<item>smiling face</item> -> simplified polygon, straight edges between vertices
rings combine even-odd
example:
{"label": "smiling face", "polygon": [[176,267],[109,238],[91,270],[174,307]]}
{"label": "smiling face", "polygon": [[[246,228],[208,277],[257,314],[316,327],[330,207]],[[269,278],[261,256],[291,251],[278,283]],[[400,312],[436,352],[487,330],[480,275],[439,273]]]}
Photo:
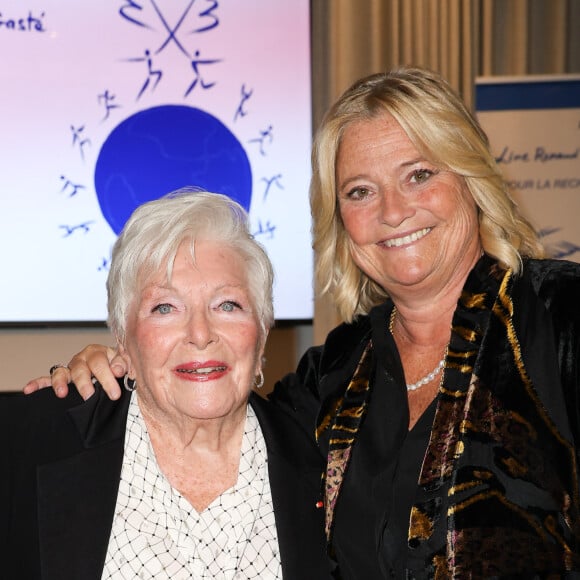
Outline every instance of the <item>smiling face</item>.
{"label": "smiling face", "polygon": [[477,208],[462,178],[448,171],[441,170],[425,159],[393,117],[386,113],[373,119],[354,122],[345,129],[337,157],[336,178],[340,214],[351,245],[352,258],[362,271],[392,295],[411,288],[439,291],[455,279],[463,279],[480,255]]}
{"label": "smiling face", "polygon": [[124,350],[130,362],[130,376],[136,379],[140,404],[153,416],[165,416],[180,421],[184,419],[223,419],[245,413],[245,407],[255,376],[259,373],[265,340],[250,292],[245,262],[237,251],[218,242],[198,240],[195,244],[195,263],[192,259],[188,244],[182,243],[176,255],[171,280],[167,282],[164,268],[162,274],[143,281],[128,314]]}

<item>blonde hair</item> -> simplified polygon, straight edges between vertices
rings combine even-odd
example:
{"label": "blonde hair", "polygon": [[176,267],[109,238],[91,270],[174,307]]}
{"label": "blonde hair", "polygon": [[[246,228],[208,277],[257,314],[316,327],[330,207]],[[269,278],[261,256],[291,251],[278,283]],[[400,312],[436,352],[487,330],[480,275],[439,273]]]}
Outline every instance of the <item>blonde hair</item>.
{"label": "blonde hair", "polygon": [[543,248],[533,227],[521,213],[508,192],[507,184],[490,149],[488,138],[475,118],[445,80],[433,72],[421,68],[403,67],[390,72],[372,75],[358,81],[344,93],[327,113],[315,137],[312,154],[312,176],[310,197],[313,220],[313,246],[316,256],[316,278],[321,292],[331,294],[343,320],[351,321],[356,315],[368,313],[371,308],[385,300],[387,292],[358,268],[351,257],[350,240],[343,226],[338,207],[335,177],[337,155],[345,128],[353,122],[373,119],[388,113],[400,124],[418,150],[433,164],[462,177],[478,208],[480,237],[485,252],[498,260],[503,267],[512,268],[517,275],[521,270],[523,257],[543,257]]}
{"label": "blonde hair", "polygon": [[166,268],[167,279],[171,278],[172,269],[176,254],[182,242],[189,241],[193,256],[195,240],[200,239],[223,243],[237,252],[247,268],[249,288],[254,308],[257,310],[263,337],[274,323],[273,300],[273,268],[264,248],[251,236],[247,213],[240,205],[225,195],[184,188],[159,199],[143,204],[135,210],[125,225],[113,248],[111,265],[107,281],[108,303],[108,324],[120,343],[124,343],[127,315],[132,301],[139,288],[140,278],[158,273],[162,266]]}

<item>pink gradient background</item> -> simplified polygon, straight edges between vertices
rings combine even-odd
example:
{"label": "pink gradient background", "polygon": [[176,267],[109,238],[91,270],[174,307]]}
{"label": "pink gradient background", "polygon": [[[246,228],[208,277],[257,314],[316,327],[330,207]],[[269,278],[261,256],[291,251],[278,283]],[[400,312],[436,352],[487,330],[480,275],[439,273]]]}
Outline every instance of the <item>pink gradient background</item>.
{"label": "pink gradient background", "polygon": [[[306,319],[312,316],[312,261],[308,191],[311,136],[310,37],[309,0],[222,0],[218,4],[219,27],[196,36],[184,33],[197,22],[191,13],[177,33],[189,51],[200,50],[202,58],[223,59],[221,63],[201,69],[204,80],[218,83],[210,90],[194,89],[186,99],[184,93],[194,77],[188,60],[172,43],[154,57],[154,64],[165,73],[155,91],[147,90],[139,100],[135,99],[146,77],[145,64],[127,61],[142,56],[145,48],[155,51],[167,36],[149,1],[141,0],[143,18],[152,28],[139,28],[120,17],[118,11],[125,1],[34,0],[24,4],[19,0],[7,0],[0,9],[0,53],[3,65],[0,95],[2,150],[0,157],[0,221],[2,240],[2,263],[12,282],[0,288],[0,322],[75,322],[105,320],[105,271],[97,268],[108,255],[115,238],[100,212],[93,184],[93,172],[99,149],[113,127],[135,112],[161,104],[187,104],[206,111],[219,118],[244,144],[272,124],[275,138],[264,157],[255,147],[245,145],[253,171],[254,199],[250,211],[253,227],[269,222],[276,225],[275,237],[261,236],[276,269],[275,308],[278,319]],[[46,33],[9,30],[4,23],[11,18],[26,18],[29,13],[42,19]],[[190,0],[156,0],[168,23],[176,23]],[[73,146],[70,125],[85,127],[83,134],[90,140],[83,162],[78,148]],[[242,84],[254,92],[245,107],[249,114],[233,122]],[[106,120],[97,96],[107,90],[116,97],[114,103],[120,105]],[[283,189],[273,187],[264,202],[259,179],[281,173]],[[90,221],[90,233],[77,232],[65,239],[60,224],[77,224]],[[62,191],[61,175],[86,187],[72,198]],[[196,0],[193,10],[209,7],[212,2]]]}

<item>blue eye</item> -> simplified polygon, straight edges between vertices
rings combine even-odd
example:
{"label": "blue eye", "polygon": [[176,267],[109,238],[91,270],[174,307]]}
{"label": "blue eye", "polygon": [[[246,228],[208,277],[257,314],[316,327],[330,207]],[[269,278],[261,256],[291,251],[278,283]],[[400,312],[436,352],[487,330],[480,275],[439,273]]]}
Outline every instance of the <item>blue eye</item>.
{"label": "blue eye", "polygon": [[173,307],[169,304],[165,303],[164,304],[160,304],[156,306],[153,310],[155,313],[155,311],[161,314],[168,314],[172,311]]}
{"label": "blue eye", "polygon": [[238,309],[242,307],[237,303],[233,301],[226,301],[219,305],[221,309],[226,312],[232,312],[236,309]]}

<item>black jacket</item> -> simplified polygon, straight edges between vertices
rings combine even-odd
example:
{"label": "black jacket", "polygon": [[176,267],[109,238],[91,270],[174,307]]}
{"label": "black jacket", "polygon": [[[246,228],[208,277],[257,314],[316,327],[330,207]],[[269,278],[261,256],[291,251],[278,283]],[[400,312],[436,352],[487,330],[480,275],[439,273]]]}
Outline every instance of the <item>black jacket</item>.
{"label": "black jacket", "polygon": [[[399,531],[407,550],[406,565],[412,568],[395,577],[523,578],[580,576],[580,492],[578,464],[580,440],[580,263],[550,260],[528,260],[520,277],[507,276],[485,255],[468,277],[454,316],[444,379],[437,401],[432,430],[414,495],[408,528]],[[308,350],[295,373],[277,384],[271,399],[302,423],[312,434],[318,427],[318,444],[325,457],[342,433],[350,439],[346,465],[337,470],[329,463],[330,493],[341,484],[336,502],[326,501],[330,528],[329,551],[337,560],[342,580],[390,578],[392,573],[382,562],[389,505],[401,499],[388,497],[383,475],[396,463],[407,434],[408,410],[402,365],[387,326],[392,303],[388,301],[351,324],[343,324],[330,333],[324,346]],[[372,338],[370,369],[355,381],[351,380]]]}
{"label": "black jacket", "polygon": [[[115,508],[122,462],[129,397],[124,389],[120,401],[111,402],[99,387],[96,394],[84,403],[74,391],[64,400],[58,399],[48,390],[28,396],[0,396],[0,577],[12,580],[96,580],[101,578]],[[291,580],[320,580],[328,577],[323,535],[323,510],[316,506],[320,499],[320,480],[324,465],[316,446],[293,421],[256,394],[251,394],[250,403],[256,413],[266,441],[269,473],[284,578]]]}

